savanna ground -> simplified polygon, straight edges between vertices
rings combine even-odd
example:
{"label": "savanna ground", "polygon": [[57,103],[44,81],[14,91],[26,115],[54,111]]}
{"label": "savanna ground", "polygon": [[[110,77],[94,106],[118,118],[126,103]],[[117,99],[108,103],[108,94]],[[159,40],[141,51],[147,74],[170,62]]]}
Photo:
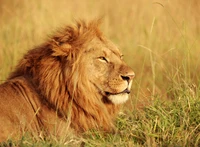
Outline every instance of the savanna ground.
{"label": "savanna ground", "polygon": [[159,146],[200,146],[200,46],[200,1],[196,0],[157,0],[153,1],[141,0],[103,0],[99,1],[89,0],[29,0],[0,0],[0,83],[4,82],[9,73],[26,51],[43,42],[52,32],[66,24],[71,24],[74,19],[83,19],[90,20],[97,17],[103,17],[103,23],[101,27],[106,36],[118,45],[124,54],[124,60],[132,67],[136,74],[132,88],[131,98],[125,105],[116,122],[117,132],[113,134],[104,134],[100,132],[88,132],[82,137],[68,136],[59,140],[53,137],[44,139],[33,138],[26,134],[20,141],[14,141],[10,140],[0,146],[76,146],[80,145],[87,146],[146,146],[150,147]]}

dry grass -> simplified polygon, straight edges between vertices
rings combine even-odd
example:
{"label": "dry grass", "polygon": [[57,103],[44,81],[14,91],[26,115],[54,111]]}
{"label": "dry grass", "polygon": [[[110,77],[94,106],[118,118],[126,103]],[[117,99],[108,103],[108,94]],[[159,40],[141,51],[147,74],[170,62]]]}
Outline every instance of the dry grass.
{"label": "dry grass", "polygon": [[[30,1],[24,0],[0,0],[0,82],[4,81],[16,63],[23,55],[23,53],[44,41],[48,34],[65,24],[72,23],[74,19],[83,19],[90,20],[97,17],[105,17],[101,28],[109,38],[118,44],[125,56],[124,57],[126,61],[134,70],[136,74],[136,78],[133,84],[133,90],[131,103],[127,104],[130,108],[142,107],[153,102],[157,98],[165,100],[168,99],[178,100],[182,94],[188,95],[189,98],[199,100],[200,60],[199,56],[200,52],[200,2],[196,0],[159,0],[155,1],[137,0],[126,0],[122,1],[112,0],[108,1],[104,0],[99,1],[87,0],[75,0],[71,1],[61,0],[57,1],[41,0]],[[155,141],[146,139],[147,145]],[[132,115],[127,116],[132,118]]]}

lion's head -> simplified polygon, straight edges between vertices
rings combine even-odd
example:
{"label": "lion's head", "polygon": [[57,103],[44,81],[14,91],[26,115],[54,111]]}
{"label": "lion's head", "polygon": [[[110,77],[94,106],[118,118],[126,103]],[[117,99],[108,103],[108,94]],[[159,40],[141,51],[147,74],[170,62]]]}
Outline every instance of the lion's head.
{"label": "lion's head", "polygon": [[60,117],[71,117],[71,126],[78,130],[86,130],[92,128],[103,128],[104,130],[108,130],[112,124],[113,118],[120,104],[124,103],[128,98],[130,92],[132,80],[135,75],[131,68],[125,64],[122,58],[122,55],[117,47],[112,42],[105,38],[98,28],[98,21],[94,21],[87,23],[81,21],[75,26],[68,26],[60,31],[55,35],[46,43],[33,50],[29,51],[21,61],[17,69],[10,77],[10,79],[14,78],[20,75],[24,75],[33,84],[42,100],[52,108],[58,111]]}
{"label": "lion's head", "polygon": [[126,65],[122,59],[122,55],[116,46],[111,42],[105,38],[101,36],[94,36],[94,38],[87,43],[85,45],[81,54],[82,57],[80,58],[79,65],[81,69],[82,70],[76,70],[82,73],[79,74],[83,76],[84,76],[84,81],[88,80],[87,81],[90,87],[94,87],[92,91],[99,94],[99,99],[105,103],[121,104],[127,100],[128,99],[128,95],[130,92],[132,80],[134,76],[134,73],[131,68]]}

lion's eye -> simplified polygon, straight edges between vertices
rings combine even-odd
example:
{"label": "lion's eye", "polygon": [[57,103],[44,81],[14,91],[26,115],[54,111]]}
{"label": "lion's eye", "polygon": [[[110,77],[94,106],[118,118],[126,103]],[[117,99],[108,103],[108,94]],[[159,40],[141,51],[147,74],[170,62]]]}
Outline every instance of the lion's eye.
{"label": "lion's eye", "polygon": [[123,59],[124,55],[120,55],[120,58]]}
{"label": "lion's eye", "polygon": [[102,62],[104,62],[108,63],[108,60],[103,56],[97,58]]}

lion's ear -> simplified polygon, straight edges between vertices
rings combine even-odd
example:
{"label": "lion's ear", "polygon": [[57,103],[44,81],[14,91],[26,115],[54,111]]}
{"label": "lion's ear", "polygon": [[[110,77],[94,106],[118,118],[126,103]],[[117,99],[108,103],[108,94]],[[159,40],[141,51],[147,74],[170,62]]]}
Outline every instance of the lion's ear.
{"label": "lion's ear", "polygon": [[59,45],[59,43],[54,41],[52,48],[53,52],[52,55],[55,56],[68,56],[69,53],[72,48],[72,46],[71,45],[67,43],[62,43],[64,44]]}

